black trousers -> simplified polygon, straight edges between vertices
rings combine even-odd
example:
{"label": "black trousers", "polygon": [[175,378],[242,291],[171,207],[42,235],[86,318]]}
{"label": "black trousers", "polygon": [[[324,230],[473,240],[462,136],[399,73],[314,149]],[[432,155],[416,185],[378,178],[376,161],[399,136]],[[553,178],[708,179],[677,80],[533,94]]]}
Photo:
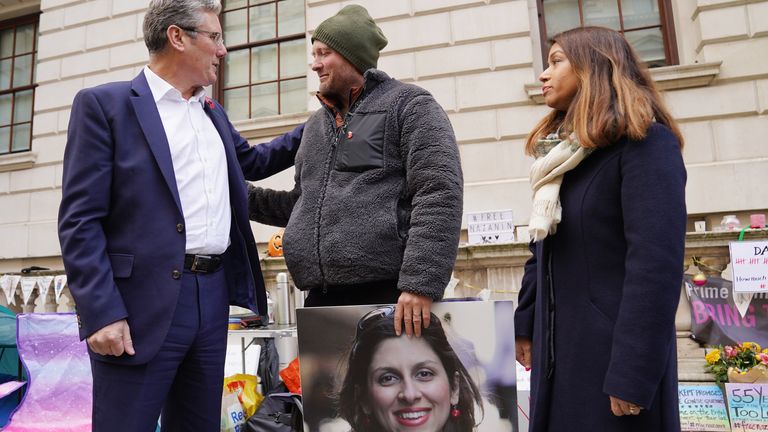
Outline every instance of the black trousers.
{"label": "black trousers", "polygon": [[397,288],[397,281],[376,281],[359,284],[341,285],[329,285],[310,289],[307,297],[304,303],[305,307],[355,305],[382,304],[390,304],[397,303],[399,297],[402,291]]}

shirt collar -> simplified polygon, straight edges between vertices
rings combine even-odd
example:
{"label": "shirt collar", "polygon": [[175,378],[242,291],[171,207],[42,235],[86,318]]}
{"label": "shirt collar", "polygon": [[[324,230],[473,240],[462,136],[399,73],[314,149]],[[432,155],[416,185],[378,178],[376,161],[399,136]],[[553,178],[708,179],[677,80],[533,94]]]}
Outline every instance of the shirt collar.
{"label": "shirt collar", "polygon": [[[327,107],[333,112],[335,119],[336,127],[340,127],[344,123],[343,117],[336,107],[334,106],[332,102],[321,95],[319,91],[315,93],[320,102]],[[349,105],[348,109],[351,109],[352,105],[355,103],[362,93],[364,89],[364,86],[360,86],[358,87],[351,87],[349,94]]]}
{"label": "shirt collar", "polygon": [[[156,103],[163,99],[176,100],[183,100],[181,93],[173,86],[151,70],[147,64],[144,68],[144,73],[146,78],[155,102]],[[204,102],[205,92],[204,88],[200,87],[190,98],[190,101],[197,101],[202,104]]]}

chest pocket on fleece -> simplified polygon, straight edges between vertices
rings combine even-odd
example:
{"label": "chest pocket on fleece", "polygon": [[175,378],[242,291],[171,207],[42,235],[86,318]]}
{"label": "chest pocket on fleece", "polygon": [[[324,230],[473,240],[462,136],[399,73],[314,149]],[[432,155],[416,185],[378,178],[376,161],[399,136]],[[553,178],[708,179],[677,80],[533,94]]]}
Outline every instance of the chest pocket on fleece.
{"label": "chest pocket on fleece", "polygon": [[372,169],[384,167],[384,161],[383,153],[384,147],[384,133],[386,117],[386,112],[374,113],[359,114],[350,116],[346,129],[341,134],[336,160],[335,169],[341,171],[361,172]]}

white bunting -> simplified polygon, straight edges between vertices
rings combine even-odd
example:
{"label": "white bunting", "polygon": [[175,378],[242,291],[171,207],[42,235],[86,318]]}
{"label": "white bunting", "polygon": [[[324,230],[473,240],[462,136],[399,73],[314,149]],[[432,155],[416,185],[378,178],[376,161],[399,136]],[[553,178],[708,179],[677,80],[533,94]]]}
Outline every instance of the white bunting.
{"label": "white bunting", "polygon": [[22,302],[23,306],[27,304],[35,287],[37,284],[37,277],[22,277],[21,280]]}
{"label": "white bunting", "polygon": [[11,302],[10,286],[11,282],[9,275],[3,275],[1,276],[0,277],[0,288],[5,295],[6,297],[7,303],[10,304]]}
{"label": "white bunting", "polygon": [[749,292],[750,293],[745,293],[733,292],[733,298],[734,304],[739,312],[742,318],[745,316],[748,311],[751,302],[753,298],[755,293]]}
{"label": "white bunting", "polygon": [[43,304],[50,286],[55,276],[39,276],[38,279],[38,284],[40,292],[40,295],[43,299]]}
{"label": "white bunting", "polygon": [[15,305],[15,294],[16,288],[19,283],[21,279],[21,275],[9,275],[10,281],[10,288],[9,293],[6,294],[9,304]]}
{"label": "white bunting", "polygon": [[58,303],[62,292],[66,284],[67,280],[67,276],[65,275],[59,275],[54,278],[55,301]]}

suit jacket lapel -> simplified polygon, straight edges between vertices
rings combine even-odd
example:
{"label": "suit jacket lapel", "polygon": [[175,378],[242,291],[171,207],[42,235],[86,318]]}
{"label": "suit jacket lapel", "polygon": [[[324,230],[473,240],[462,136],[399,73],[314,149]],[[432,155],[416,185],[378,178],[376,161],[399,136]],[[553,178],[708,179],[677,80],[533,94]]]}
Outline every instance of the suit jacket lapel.
{"label": "suit jacket lapel", "polygon": [[132,89],[135,95],[130,98],[140,126],[142,130],[170,191],[180,212],[182,211],[169,145],[159,113],[153,96],[143,72],[132,81]]}

